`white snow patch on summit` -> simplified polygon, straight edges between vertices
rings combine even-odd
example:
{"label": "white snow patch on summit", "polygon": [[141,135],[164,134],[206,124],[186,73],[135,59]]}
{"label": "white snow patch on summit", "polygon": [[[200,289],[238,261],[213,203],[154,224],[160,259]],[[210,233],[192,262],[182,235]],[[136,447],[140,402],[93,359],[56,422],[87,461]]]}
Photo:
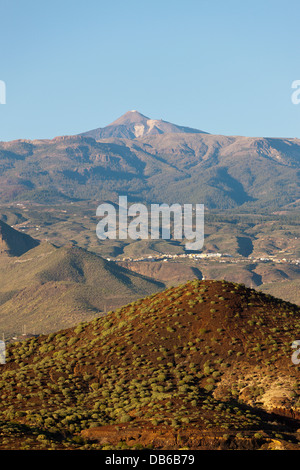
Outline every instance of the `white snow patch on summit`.
{"label": "white snow patch on summit", "polygon": [[142,137],[144,135],[145,127],[143,124],[136,124],[134,127],[134,133],[136,137]]}
{"label": "white snow patch on summit", "polygon": [[147,123],[148,129],[147,133],[151,132],[151,131],[159,121],[157,120],[147,120]]}

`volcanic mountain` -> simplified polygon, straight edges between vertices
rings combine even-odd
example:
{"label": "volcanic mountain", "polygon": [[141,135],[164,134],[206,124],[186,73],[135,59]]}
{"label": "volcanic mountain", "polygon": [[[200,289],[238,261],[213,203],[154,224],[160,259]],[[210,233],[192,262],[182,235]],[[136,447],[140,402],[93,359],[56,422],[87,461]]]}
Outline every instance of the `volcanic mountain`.
{"label": "volcanic mountain", "polygon": [[147,117],[135,110],[127,112],[119,118],[104,128],[99,128],[82,133],[81,135],[95,138],[97,140],[107,138],[124,138],[131,139],[140,138],[149,135],[179,133],[205,133],[205,132],[195,129],[187,127],[175,125],[166,121],[151,119]]}
{"label": "volcanic mountain", "polygon": [[137,112],[129,112],[103,130],[72,136],[60,136],[50,140],[0,142],[0,202],[25,201],[48,204],[88,200],[98,201],[107,200],[116,202],[120,194],[126,194],[130,200],[151,203],[203,203],[207,209],[221,210],[239,208],[256,212],[263,210],[293,210],[299,208],[300,198],[299,180],[300,156],[300,140],[213,135],[159,121],[149,119]]}
{"label": "volcanic mountain", "polygon": [[1,367],[0,425],[2,438],[0,448],[38,448],[123,449],[237,449],[299,449],[300,410],[299,405],[299,373],[297,364],[291,359],[294,351],[291,347],[294,340],[300,337],[300,307],[236,284],[223,281],[201,281],[195,280],[131,303],[91,322],[83,322],[75,327],[10,345],[7,350],[7,363]]}

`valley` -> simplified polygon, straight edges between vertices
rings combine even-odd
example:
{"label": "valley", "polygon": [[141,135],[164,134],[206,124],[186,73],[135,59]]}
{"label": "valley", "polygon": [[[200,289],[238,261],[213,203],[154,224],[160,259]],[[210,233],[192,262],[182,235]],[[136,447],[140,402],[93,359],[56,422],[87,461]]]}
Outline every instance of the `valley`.
{"label": "valley", "polygon": [[[200,450],[300,450],[299,369],[292,359],[292,343],[300,338],[299,140],[220,136],[146,117],[132,110],[108,126],[72,136],[60,136],[50,140],[0,142],[0,334],[6,345],[6,362],[0,365],[0,449],[33,450],[139,450],[143,449]],[[98,205],[106,201],[116,206],[119,195],[127,195],[129,203],[204,203],[204,246],[199,252],[185,251],[185,240],[167,239],[149,240],[115,239],[99,240],[96,235]]]}
{"label": "valley", "polygon": [[206,457],[212,465],[212,457],[231,460],[265,456],[286,459],[287,452],[300,450],[300,75],[297,65],[299,34],[298,2],[150,1],[10,1],[1,1],[0,149],[0,452],[41,462],[63,457],[87,464],[95,455],[100,468],[115,466],[139,469],[176,466],[202,468]]}
{"label": "valley", "polygon": [[[1,220],[11,223],[15,229],[34,238],[59,246],[63,246],[70,243],[103,257],[133,271],[157,280],[167,286],[177,284],[194,278],[219,279],[243,283],[249,287],[253,287],[297,304],[300,304],[300,253],[299,216],[297,212],[266,214],[249,214],[209,211],[205,211],[205,239],[203,249],[199,252],[185,252],[184,241],[170,240],[109,240],[101,241],[97,239],[95,231],[98,219],[96,215],[97,204],[93,202],[81,202],[50,206],[36,203],[25,202],[14,204],[1,204],[0,209]],[[113,303],[111,298],[108,302]]]}

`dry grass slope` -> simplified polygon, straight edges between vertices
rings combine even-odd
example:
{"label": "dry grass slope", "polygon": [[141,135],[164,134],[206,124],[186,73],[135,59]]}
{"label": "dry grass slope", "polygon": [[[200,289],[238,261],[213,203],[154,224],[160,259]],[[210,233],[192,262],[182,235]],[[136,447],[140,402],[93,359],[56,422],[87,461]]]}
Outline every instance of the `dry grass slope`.
{"label": "dry grass slope", "polygon": [[119,306],[163,289],[164,284],[130,271],[104,259],[102,257],[72,245],[59,248],[48,243],[43,243],[19,257],[0,257],[0,331],[6,335],[21,334],[24,324],[28,333],[47,333],[75,325],[81,321],[91,319],[104,313],[110,305]]}

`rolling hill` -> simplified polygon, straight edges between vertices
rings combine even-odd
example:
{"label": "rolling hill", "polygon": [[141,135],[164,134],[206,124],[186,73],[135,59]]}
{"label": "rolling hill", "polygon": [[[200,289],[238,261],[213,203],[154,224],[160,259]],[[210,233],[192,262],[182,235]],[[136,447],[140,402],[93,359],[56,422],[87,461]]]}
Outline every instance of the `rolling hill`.
{"label": "rolling hill", "polygon": [[[28,251],[18,256],[0,256],[0,331],[7,337],[23,332],[39,334],[53,331],[73,325],[85,319],[90,319],[112,308],[152,293],[162,289],[164,284],[133,272],[106,260],[102,257],[70,244],[66,246],[58,247],[49,243],[36,241],[30,237],[18,232],[1,223],[5,233],[14,234],[8,242],[8,246],[14,246],[12,242],[15,238],[29,240]],[[29,249],[31,243],[34,247]]]}
{"label": "rolling hill", "polygon": [[106,315],[70,328],[9,345],[6,364],[1,366],[1,400],[0,405],[1,449],[140,449],[275,449],[299,450],[299,434],[300,414],[298,366],[292,360],[292,342],[300,336],[300,307],[234,283],[195,280],[133,302]]}

